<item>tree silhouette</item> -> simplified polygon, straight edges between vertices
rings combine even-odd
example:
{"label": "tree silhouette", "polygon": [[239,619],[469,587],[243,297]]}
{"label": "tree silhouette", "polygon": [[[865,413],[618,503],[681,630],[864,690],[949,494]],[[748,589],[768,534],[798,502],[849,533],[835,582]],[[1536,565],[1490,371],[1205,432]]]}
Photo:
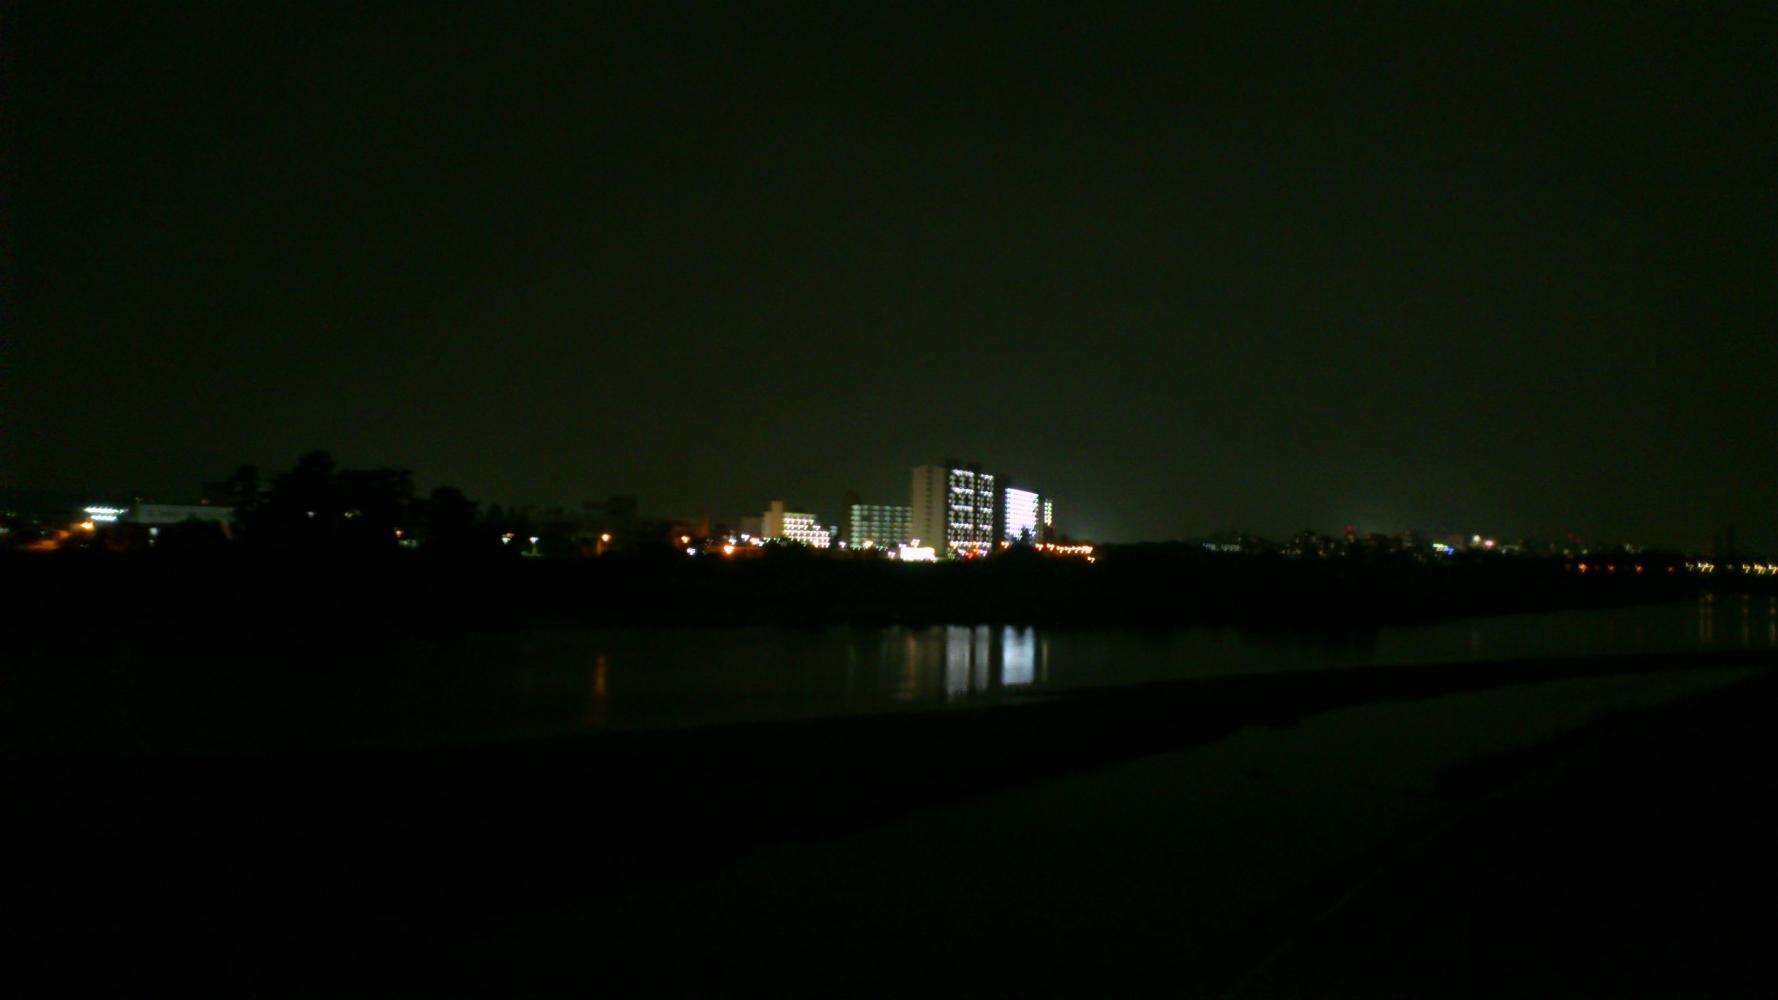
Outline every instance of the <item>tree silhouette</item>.
{"label": "tree silhouette", "polygon": [[246,522],[256,514],[263,500],[263,489],[257,467],[250,464],[243,464],[227,477],[221,480],[206,482],[202,488],[206,501],[234,509],[237,521]]}
{"label": "tree silhouette", "polygon": [[394,548],[399,540],[398,531],[412,530],[414,501],[411,471],[404,469],[379,468],[366,470],[343,470],[337,474],[341,507],[341,520],[337,527],[338,533],[352,548],[370,550]]}
{"label": "tree silhouette", "polygon": [[294,555],[363,555],[396,551],[404,541],[418,541],[426,549],[460,556],[498,549],[499,518],[478,519],[477,505],[454,486],[440,485],[424,498],[416,497],[412,471],[402,468],[339,469],[329,452],[317,450],[304,453],[291,469],[273,477],[268,488],[262,485],[258,469],[250,465],[239,466],[231,476],[205,484],[206,497],[233,505],[245,530],[241,537],[249,546]]}
{"label": "tree silhouette", "polygon": [[441,486],[433,489],[423,506],[422,521],[425,550],[456,556],[493,548],[493,532],[477,524],[476,503],[470,500],[457,487]]}

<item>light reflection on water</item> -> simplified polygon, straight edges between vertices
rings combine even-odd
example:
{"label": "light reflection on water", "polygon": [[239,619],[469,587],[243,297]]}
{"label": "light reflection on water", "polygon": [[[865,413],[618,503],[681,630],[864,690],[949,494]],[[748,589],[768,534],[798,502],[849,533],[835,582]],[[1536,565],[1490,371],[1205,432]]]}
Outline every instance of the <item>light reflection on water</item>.
{"label": "light reflection on water", "polygon": [[[1033,684],[1036,679],[1036,650],[1040,644],[1047,646],[1047,640],[1040,640],[1036,629],[1026,626],[943,626],[943,671],[945,700],[950,701]],[[937,659],[929,656],[913,656],[906,662],[907,681],[896,688],[898,700],[914,700],[923,687],[917,674]],[[936,646],[936,635],[926,632],[909,634],[908,641],[911,647]]]}
{"label": "light reflection on water", "polygon": [[[1155,633],[1113,629],[1069,630],[989,625],[915,628],[833,628],[813,633],[774,629],[572,632],[559,654],[570,657],[577,642],[597,648],[593,700],[580,715],[593,729],[879,711],[905,707],[983,704],[1036,692],[1222,674],[1336,668],[1377,664],[1778,647],[1778,599],[1738,597],[1664,606],[1477,619],[1428,625],[1394,627],[1349,635],[1258,635],[1231,629],[1199,629]],[[559,669],[561,663],[538,662],[536,669]]]}
{"label": "light reflection on water", "polygon": [[[847,649],[848,675],[855,682],[874,671],[882,671],[889,679],[879,695],[900,703],[955,701],[1036,683],[1039,641],[1038,630],[1030,627],[982,626],[944,626],[925,629],[889,629],[884,631],[898,636],[893,658],[875,658],[860,654],[860,644],[850,644]],[[855,684],[854,693],[867,698],[872,696]]]}
{"label": "light reflection on water", "polygon": [[1016,687],[1034,683],[1036,679],[1036,652],[1037,642],[1034,628],[1009,628],[1002,633],[1004,648],[1004,659],[1003,682],[1008,687]]}
{"label": "light reflection on water", "polygon": [[365,743],[427,744],[558,737],[598,731],[798,718],[1015,702],[1048,692],[1171,679],[1400,663],[1441,662],[1745,648],[1778,649],[1778,597],[1725,595],[1674,605],[1476,619],[1344,634],[1262,634],[1215,628],[1157,631],[987,626],[683,629],[677,630],[544,628],[431,635],[381,644],[322,664],[301,656],[269,663],[257,676],[200,662],[181,673],[172,665],[144,671],[128,658],[93,665],[83,677],[35,676],[37,687],[0,685],[0,755],[63,748]]}

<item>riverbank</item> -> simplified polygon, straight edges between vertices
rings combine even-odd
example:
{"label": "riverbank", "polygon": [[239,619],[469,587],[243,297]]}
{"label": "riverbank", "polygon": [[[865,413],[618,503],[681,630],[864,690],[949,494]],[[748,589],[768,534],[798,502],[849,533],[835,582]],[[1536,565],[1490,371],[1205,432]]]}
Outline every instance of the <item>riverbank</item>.
{"label": "riverbank", "polygon": [[[1589,699],[1641,676],[1665,685],[1718,684],[1775,663],[1770,653],[1431,665],[1187,681],[1069,694],[1028,705],[971,711],[610,735],[590,739],[444,750],[40,759],[7,765],[0,778],[15,818],[0,836],[0,869],[13,905],[33,918],[7,965],[32,989],[268,991],[350,981],[429,993],[445,986],[559,988],[576,970],[631,989],[825,986],[922,988],[916,974],[959,977],[957,988],[985,988],[965,956],[904,962],[903,975],[861,980],[837,956],[861,959],[857,932],[889,937],[871,948],[949,947],[920,928],[929,924],[982,935],[983,962],[1042,960],[1041,926],[1085,929],[1081,910],[1122,905],[1094,889],[1048,903],[1042,893],[1003,898],[954,865],[931,868],[926,858],[1021,858],[997,886],[1043,881],[1091,887],[1104,854],[1148,859],[1122,868],[1129,886],[1178,885],[1180,858],[1211,857],[1192,842],[1211,830],[1227,845],[1262,839],[1280,853],[1237,857],[1217,894],[1195,902],[1169,890],[1076,942],[1087,960],[1076,986],[1134,986],[1129,973],[1171,968],[1165,943],[1147,932],[1119,938],[1131,919],[1178,927],[1178,913],[1228,907],[1258,919],[1284,897],[1355,860],[1340,854],[1306,870],[1279,863],[1302,852],[1291,838],[1324,836],[1357,852],[1398,835],[1394,820],[1346,834],[1327,810],[1385,810],[1376,797],[1335,783],[1318,794],[1319,812],[1270,823],[1302,790],[1270,788],[1275,803],[1244,817],[1221,817],[1199,797],[1157,815],[1147,808],[1180,768],[1209,767],[1198,787],[1242,799],[1268,787],[1219,751],[1259,737],[1273,769],[1367,743],[1370,724],[1326,726],[1350,711],[1417,720],[1432,706],[1500,691],[1506,700],[1480,734],[1520,731],[1549,685],[1576,685]],[[1372,762],[1382,775],[1405,775],[1446,738],[1443,726],[1412,731]],[[1202,954],[1171,974],[1195,981],[1212,970]],[[1405,801],[1440,811],[1438,791],[1413,790]],[[750,954],[742,981],[717,957]],[[1445,748],[1451,763],[1476,756],[1477,745]],[[434,954],[444,945],[485,980]],[[1025,793],[1038,803],[1006,812]],[[1597,705],[1562,725],[1583,724]]]}
{"label": "riverbank", "polygon": [[1540,993],[1548,995],[1768,995],[1778,979],[1769,959],[1778,871],[1771,861],[1778,821],[1778,674],[1767,673],[1651,711],[1610,714],[1551,742],[1471,762],[1446,774],[1447,791],[1469,803],[1321,898],[1317,909],[1287,929],[1280,925],[1270,950],[1231,981],[1233,997]]}

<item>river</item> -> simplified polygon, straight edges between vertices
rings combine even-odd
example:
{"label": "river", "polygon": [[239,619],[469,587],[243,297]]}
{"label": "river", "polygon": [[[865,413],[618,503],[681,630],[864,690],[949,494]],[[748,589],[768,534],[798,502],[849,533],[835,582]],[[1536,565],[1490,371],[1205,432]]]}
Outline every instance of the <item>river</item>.
{"label": "river", "polygon": [[247,649],[123,642],[94,648],[57,644],[44,661],[0,670],[0,755],[372,745],[432,745],[568,737],[599,732],[1004,704],[1071,689],[1222,675],[1464,661],[1778,647],[1778,598],[1732,595],[1679,604],[1480,618],[1333,635],[1314,632],[1256,633],[1228,627],[1157,631],[990,626],[642,629],[532,628],[312,641]]}
{"label": "river", "polygon": [[406,666],[408,736],[552,736],[594,731],[985,705],[1078,688],[1233,674],[1377,665],[1778,647],[1778,598],[1735,595],[1679,604],[1482,618],[1385,628],[1343,636],[1318,633],[1257,633],[1229,627],[1147,632],[1121,629],[1057,629],[1011,626],[845,627],[806,631],[776,628],[657,630],[540,629],[454,637]]}

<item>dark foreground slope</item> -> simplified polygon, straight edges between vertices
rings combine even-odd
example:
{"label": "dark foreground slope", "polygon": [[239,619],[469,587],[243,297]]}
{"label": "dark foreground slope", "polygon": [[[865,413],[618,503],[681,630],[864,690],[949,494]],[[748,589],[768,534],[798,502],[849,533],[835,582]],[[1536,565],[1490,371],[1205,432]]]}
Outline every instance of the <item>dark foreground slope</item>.
{"label": "dark foreground slope", "polygon": [[[1328,709],[1589,675],[1773,664],[1771,655],[1734,654],[1401,667],[1188,681],[1082,693],[1033,705],[962,712],[610,735],[584,740],[495,747],[216,757],[45,759],[11,762],[0,776],[10,816],[0,838],[0,891],[19,920],[6,939],[5,974],[20,991],[466,990],[502,994],[520,990],[778,989],[773,963],[824,952],[849,933],[845,925],[803,927],[796,941],[708,915],[705,880],[756,848],[820,840],[1012,786],[1217,740],[1246,725],[1285,725]],[[1639,786],[1650,811],[1669,803],[1697,819],[1675,853],[1645,825],[1622,825],[1621,855],[1638,854],[1678,890],[1696,852],[1710,846],[1717,875],[1762,863],[1774,802],[1761,771],[1744,763],[1769,747],[1778,694],[1763,675],[1730,699],[1710,699],[1692,715],[1650,714],[1622,732],[1596,734],[1596,768]],[[514,925],[550,926],[552,915],[641,895],[681,901],[671,938],[625,936],[625,912],[602,913],[603,930],[547,962],[502,963],[501,934]],[[990,921],[970,943],[927,941],[916,912],[885,950],[919,947],[934,981],[886,980],[908,990],[999,982],[1028,991],[1044,984],[981,975],[1020,958],[1031,942],[998,937]],[[1126,986],[1151,974],[1207,988],[1236,978],[1282,943],[1313,951],[1315,934],[1287,921],[1218,966],[1181,970],[1164,951],[1132,954],[1117,983]],[[1398,967],[1389,936],[1451,926],[1449,909],[1425,917],[1388,900],[1356,943],[1371,949],[1383,973]],[[1603,943],[1624,920],[1617,897],[1641,890],[1595,877],[1569,917]],[[1430,947],[1409,988],[1480,983],[1464,955]],[[1313,987],[1348,972],[1310,960],[1268,964],[1242,982]],[[1548,769],[1560,757],[1517,761],[1459,791],[1463,801]],[[1695,884],[1684,905],[1704,912],[1743,897],[1733,884]],[[754,959],[747,976],[702,957],[713,934]],[[1703,942],[1688,937],[1653,972],[1683,979]],[[1562,792],[1577,818],[1547,821],[1577,831],[1607,803]],[[1564,956],[1530,951],[1506,981],[1522,985]],[[479,952],[480,979],[466,982],[442,955]],[[1463,872],[1465,848],[1431,866],[1435,878]],[[1515,793],[1499,808],[1545,817],[1544,807]],[[1505,919],[1540,903],[1531,895],[1490,914]],[[1733,801],[1745,815],[1707,810],[1701,803]],[[1732,729],[1712,723],[1725,710],[1749,723]],[[1566,884],[1559,877],[1528,882],[1548,894]],[[877,981],[835,968],[852,989]],[[1554,865],[1576,851],[1551,839]],[[1529,842],[1519,857],[1539,859],[1539,842]],[[1112,844],[1081,843],[1082,856]]]}
{"label": "dark foreground slope", "polygon": [[1768,673],[1727,689],[1647,712],[1606,717],[1553,743],[1463,766],[1449,775],[1449,790],[1464,806],[1377,866],[1327,896],[1311,918],[1277,932],[1266,955],[1234,978],[1228,994],[1236,997],[1473,994],[1769,996],[1778,980],[1771,958],[1778,884],[1778,676]]}

